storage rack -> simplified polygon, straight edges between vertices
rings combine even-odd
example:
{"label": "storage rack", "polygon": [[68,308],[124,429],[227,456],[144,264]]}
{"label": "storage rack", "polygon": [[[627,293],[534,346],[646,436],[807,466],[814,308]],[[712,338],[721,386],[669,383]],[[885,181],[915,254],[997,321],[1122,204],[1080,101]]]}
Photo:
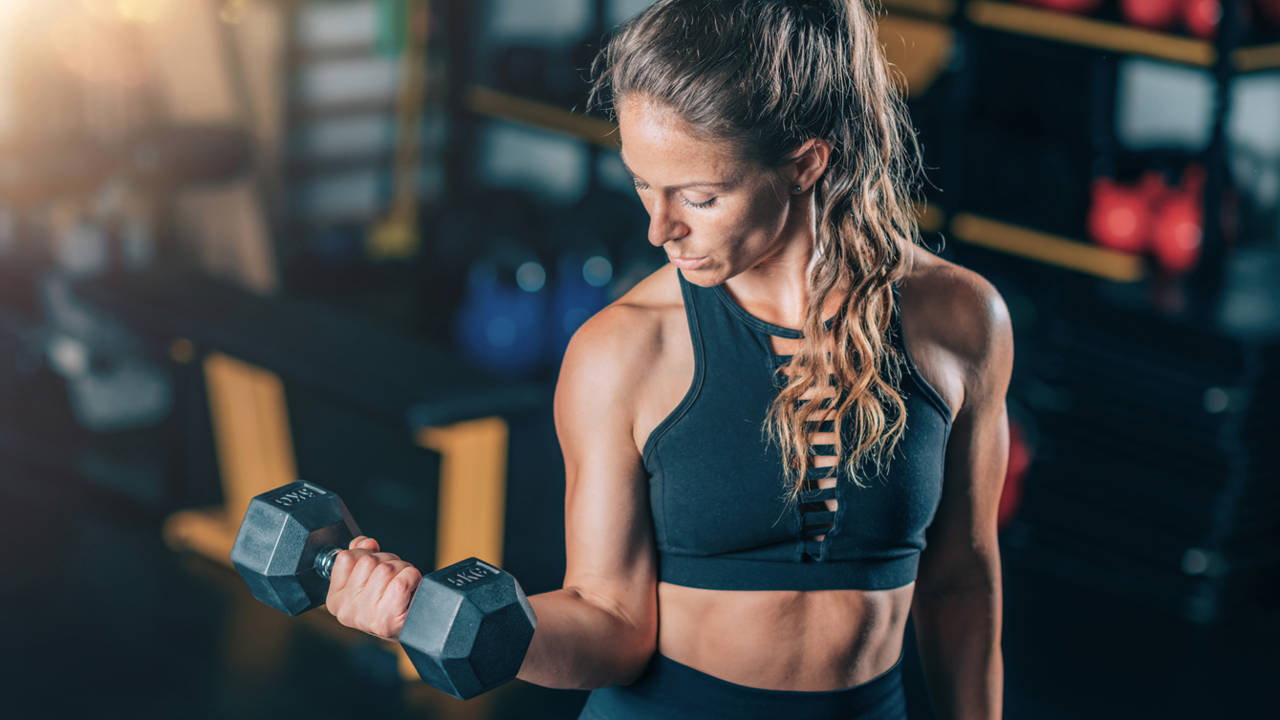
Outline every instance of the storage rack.
{"label": "storage rack", "polygon": [[[1280,42],[1239,46],[1231,45],[1235,3],[1224,4],[1223,30],[1213,42],[1135,28],[1110,20],[1063,14],[1035,7],[990,0],[884,0],[886,11],[921,18],[961,29],[980,28],[1111,53],[1147,58],[1214,70],[1217,87],[1212,123],[1212,139],[1204,157],[1211,169],[1205,211],[1205,257],[1197,274],[1197,285],[1213,290],[1221,288],[1222,242],[1216,231],[1221,210],[1217,201],[1225,178],[1225,119],[1230,109],[1229,82],[1235,75],[1280,69]],[[926,231],[950,230],[950,236],[959,242],[1113,281],[1139,281],[1146,275],[1142,262],[1133,256],[1093,245],[1081,238],[1068,238],[992,217],[966,212],[964,208],[938,208],[931,206],[921,211],[931,222],[922,223]],[[512,122],[576,138],[597,146],[613,147],[608,137],[613,128],[608,121],[483,86],[470,85],[464,93],[463,108],[476,116]]]}
{"label": "storage rack", "polygon": [[[285,196],[280,234],[281,251],[287,258],[308,254],[308,239],[334,228],[358,228],[373,225],[381,216],[389,202],[396,149],[393,142],[396,133],[397,93],[401,91],[404,68],[397,45],[404,39],[388,35],[403,32],[403,27],[377,27],[371,37],[365,24],[391,21],[380,15],[393,5],[372,0],[364,3],[337,3],[324,0],[288,0],[285,36],[285,72],[290,81],[284,121],[288,142],[283,173],[290,191]],[[419,130],[420,174],[441,176],[440,159],[445,151],[441,129],[447,108],[447,57],[450,49],[446,33],[435,27],[428,29],[428,55],[425,62],[423,108]],[[308,131],[333,122],[364,123],[367,129],[385,126],[381,141],[365,132],[360,148],[340,153],[312,142]],[[333,209],[315,201],[316,186],[345,180],[373,180],[376,187],[372,204]],[[368,77],[389,83],[390,87],[353,87],[338,95],[332,89],[311,94],[304,79],[327,71],[364,71]],[[420,184],[420,196],[424,204],[437,203],[443,190],[437,183]],[[345,25],[340,34],[326,28],[321,37],[308,37],[308,27],[321,24],[316,18],[329,13],[328,26]],[[342,252],[351,256],[361,251],[362,238],[352,237]]]}

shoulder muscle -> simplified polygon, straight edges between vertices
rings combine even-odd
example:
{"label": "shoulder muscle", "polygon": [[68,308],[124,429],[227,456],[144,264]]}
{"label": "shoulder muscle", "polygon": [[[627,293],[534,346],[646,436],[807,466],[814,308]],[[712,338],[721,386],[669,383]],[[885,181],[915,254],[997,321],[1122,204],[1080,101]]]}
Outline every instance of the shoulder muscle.
{"label": "shoulder muscle", "polygon": [[930,326],[936,341],[949,354],[963,379],[964,396],[961,411],[985,400],[1003,399],[1012,368],[1013,354],[1012,325],[1007,307],[1001,295],[991,283],[975,272],[947,262],[928,271]]}

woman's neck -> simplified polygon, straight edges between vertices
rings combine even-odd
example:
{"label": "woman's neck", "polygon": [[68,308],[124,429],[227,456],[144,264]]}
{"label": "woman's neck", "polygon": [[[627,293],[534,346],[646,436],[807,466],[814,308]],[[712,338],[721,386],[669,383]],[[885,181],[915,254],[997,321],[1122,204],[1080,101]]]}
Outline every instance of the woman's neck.
{"label": "woman's neck", "polygon": [[[801,232],[780,240],[776,249],[753,267],[727,280],[724,285],[733,298],[750,313],[768,322],[785,327],[799,328],[803,326],[809,302],[809,276],[815,259],[815,245],[813,232]],[[837,288],[829,297],[821,317],[830,317],[839,307],[845,288]]]}

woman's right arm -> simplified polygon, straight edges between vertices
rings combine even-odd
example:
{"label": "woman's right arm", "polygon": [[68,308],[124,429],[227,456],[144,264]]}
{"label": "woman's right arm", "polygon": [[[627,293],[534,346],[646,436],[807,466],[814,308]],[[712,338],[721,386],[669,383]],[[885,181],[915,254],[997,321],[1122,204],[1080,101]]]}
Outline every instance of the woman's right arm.
{"label": "woman's right arm", "polygon": [[566,352],[555,394],[555,423],[566,466],[565,534],[567,567],[563,588],[530,597],[538,625],[518,678],[552,688],[586,689],[630,682],[639,675],[655,649],[657,636],[656,558],[649,511],[646,476],[632,433],[639,381],[656,351],[656,331],[647,331],[643,309],[615,304],[592,318],[575,335]]}
{"label": "woman's right arm", "polygon": [[[646,332],[645,312],[635,307],[614,305],[594,316],[575,335],[564,358],[555,398],[555,420],[567,470],[565,517],[567,569],[563,589],[529,597],[537,619],[536,630],[518,677],[545,687],[583,689],[630,682],[640,674],[655,648],[657,635],[656,564],[648,506],[646,475],[631,432],[638,384],[658,348],[656,328]],[[381,552],[376,540],[360,536],[335,560],[326,605],[340,623],[386,639],[396,639],[401,631],[421,573],[394,554]]]}

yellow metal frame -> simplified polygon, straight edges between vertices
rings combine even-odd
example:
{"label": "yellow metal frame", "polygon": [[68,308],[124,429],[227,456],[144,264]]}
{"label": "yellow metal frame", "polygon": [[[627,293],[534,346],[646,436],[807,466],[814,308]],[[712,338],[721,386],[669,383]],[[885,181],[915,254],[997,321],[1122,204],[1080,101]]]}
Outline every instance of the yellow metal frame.
{"label": "yellow metal frame", "polygon": [[883,0],[884,9],[890,13],[900,12],[916,13],[942,20],[947,18],[951,15],[955,8],[953,0]]}
{"label": "yellow metal frame", "polygon": [[1190,39],[1091,18],[1010,3],[987,0],[976,0],[967,6],[966,11],[973,24],[1016,34],[1039,37],[1076,45],[1128,54],[1136,54],[1206,67],[1212,66],[1216,58],[1214,47],[1207,41]]}
{"label": "yellow metal frame", "polygon": [[225,565],[230,565],[230,554],[239,524],[253,496],[295,480],[297,475],[288,421],[283,384],[275,374],[227,355],[212,353],[205,358],[203,367],[225,502],[225,506],[175,512],[166,522],[163,529],[166,542],[175,549],[191,550]]}
{"label": "yellow metal frame", "polygon": [[471,556],[477,556],[495,564],[502,564],[505,518],[508,433],[507,423],[499,417],[486,417],[437,428],[423,428],[418,435],[418,444],[441,454],[440,479],[437,520],[437,567],[443,567]]}
{"label": "yellow metal frame", "polygon": [[918,229],[922,232],[941,232],[944,228],[946,224],[946,213],[940,208],[927,202],[918,204],[915,207]]}
{"label": "yellow metal frame", "polygon": [[480,86],[472,86],[467,93],[465,103],[468,109],[477,114],[518,123],[539,129],[561,133],[611,149],[618,149],[617,126],[611,122],[580,113],[573,112],[548,104]]}
{"label": "yellow metal frame", "polygon": [[1143,262],[1140,257],[1093,246],[1083,242],[1068,239],[971,214],[958,214],[952,220],[951,229],[956,238],[966,243],[1116,281],[1129,282],[1140,280],[1145,274]]}
{"label": "yellow metal frame", "polygon": [[1270,69],[1280,68],[1280,43],[1270,44],[1239,48],[1232,52],[1232,61],[1238,73],[1247,73]]}

